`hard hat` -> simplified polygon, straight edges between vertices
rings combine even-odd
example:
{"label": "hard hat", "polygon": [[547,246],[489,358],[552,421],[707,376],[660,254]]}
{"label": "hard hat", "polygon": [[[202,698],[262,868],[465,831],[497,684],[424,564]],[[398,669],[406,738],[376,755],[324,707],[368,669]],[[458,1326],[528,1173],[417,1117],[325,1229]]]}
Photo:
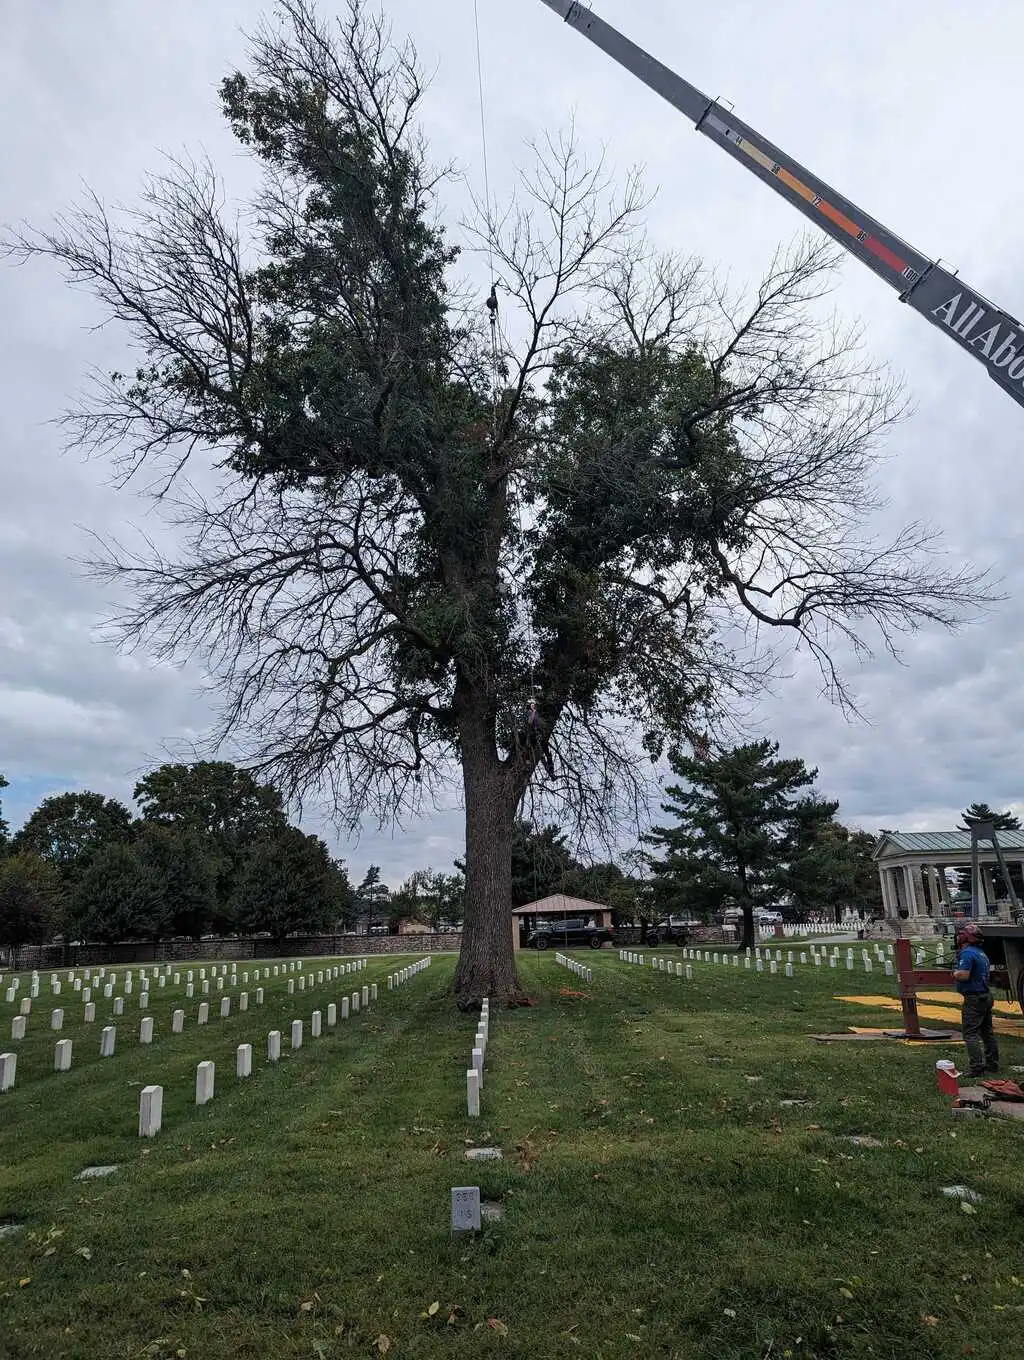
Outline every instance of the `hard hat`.
{"label": "hard hat", "polygon": [[975,922],[968,919],[958,923],[956,929],[956,941],[981,942],[983,938],[982,928]]}

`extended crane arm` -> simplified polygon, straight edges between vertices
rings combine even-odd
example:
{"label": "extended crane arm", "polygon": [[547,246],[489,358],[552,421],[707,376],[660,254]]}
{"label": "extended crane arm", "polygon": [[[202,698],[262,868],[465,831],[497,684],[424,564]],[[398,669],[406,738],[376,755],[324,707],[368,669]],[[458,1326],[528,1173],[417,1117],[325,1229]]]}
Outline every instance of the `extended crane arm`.
{"label": "extended crane arm", "polygon": [[689,118],[699,132],[707,136],[900,293],[900,298],[949,335],[983,363],[989,375],[1020,404],[1024,406],[1024,326],[939,265],[917,251],[716,102],[670,70],[576,0],[542,0],[549,8]]}

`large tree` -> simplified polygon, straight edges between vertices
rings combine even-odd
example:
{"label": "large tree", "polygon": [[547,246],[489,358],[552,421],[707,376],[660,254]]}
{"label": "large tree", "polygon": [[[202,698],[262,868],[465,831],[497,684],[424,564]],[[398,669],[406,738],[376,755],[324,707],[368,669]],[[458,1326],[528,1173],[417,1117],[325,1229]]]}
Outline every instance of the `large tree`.
{"label": "large tree", "polygon": [[219,933],[234,927],[230,907],[241,862],[252,846],[283,832],[288,824],[279,790],[257,779],[251,772],[226,761],[201,761],[188,764],[166,764],[146,775],[133,790],[144,823],[186,833],[204,863],[212,863],[216,873],[216,890],[209,923]]}
{"label": "large tree", "polygon": [[61,924],[63,901],[61,880],[53,866],[37,855],[27,851],[15,851],[0,856],[0,950],[14,950],[26,944],[38,944],[48,942]]}
{"label": "large tree", "polygon": [[674,819],[670,825],[652,829],[646,840],[662,852],[650,858],[655,877],[675,889],[680,905],[703,914],[733,906],[741,909],[743,917],[741,948],[755,943],[754,910],[778,905],[779,897],[789,890],[788,876],[795,859],[816,839],[818,828],[830,821],[839,806],[809,791],[818,773],[799,759],[778,758],[778,744],[765,739],[694,759],[674,750],[670,755],[671,768],[682,783],[668,786],[662,809]]}
{"label": "large tree", "polygon": [[854,910],[862,916],[876,914],[882,907],[880,879],[873,855],[876,838],[867,832],[851,830],[832,818],[822,815],[822,805],[815,802],[808,807],[808,816],[797,821],[792,849],[781,883],[794,907],[805,920],[808,913],[818,912],[839,923],[845,911]]}
{"label": "large tree", "polygon": [[341,911],[348,884],[331,859],[323,841],[294,827],[287,826],[275,834],[260,840],[249,848],[242,859],[235,889],[233,913],[241,928],[252,933],[266,932],[279,951],[288,936],[297,933],[315,933],[333,928]]}
{"label": "large tree", "polygon": [[[393,45],[383,22],[354,0],[335,28],[321,21],[311,0],[279,0],[277,19],[252,39],[248,67],[222,84],[223,112],[263,173],[263,191],[244,216],[221,212],[222,189],[208,165],[173,164],[147,184],[142,205],[121,225],[94,198],[50,230],[13,233],[15,257],[52,256],[132,333],[143,355],[134,377],[111,376],[68,418],[71,442],[110,454],[125,476],[143,464],[186,540],[179,556],[111,549],[100,570],[136,595],[122,634],[164,660],[198,656],[223,701],[223,735],[291,792],[326,792],[342,822],[407,815],[460,787],[466,819],[466,917],[454,990],[464,999],[518,995],[509,921],[513,824],[530,786],[579,829],[638,815],[649,786],[644,757],[761,681],[771,656],[732,642],[742,621],[798,640],[818,659],[832,693],[847,698],[831,647],[866,648],[874,634],[890,647],[922,622],[952,624],[984,594],[973,574],[936,565],[932,530],[913,525],[885,543],[868,533],[874,450],[900,408],[891,384],[872,373],[844,328],[818,320],[835,255],[810,242],[777,259],[753,294],[737,299],[694,262],[654,258],[642,236],[643,192],[634,177],[616,191],[600,166],[589,170],[574,143],[550,138],[507,213],[483,207],[467,238],[490,263],[476,301],[455,272],[458,249],[441,222],[447,176],[433,168],[418,123],[424,90],[413,52]],[[204,453],[221,473],[212,499],[190,492],[182,474]]]}
{"label": "large tree", "polygon": [[[7,852],[9,840],[9,829],[6,821],[0,812],[0,856]],[[8,787],[8,782],[4,776],[0,773],[0,791]]]}
{"label": "large tree", "polygon": [[70,892],[68,909],[69,933],[76,939],[112,943],[128,940],[160,939],[168,933],[171,915],[170,906],[165,895],[165,883],[158,866],[150,862],[135,843],[114,841],[101,848],[92,856]]}
{"label": "large tree", "polygon": [[32,813],[15,838],[15,847],[39,855],[57,869],[65,883],[71,883],[84,868],[92,854],[105,845],[115,841],[124,841],[129,837],[132,821],[130,810],[116,800],[90,790],[48,796]]}

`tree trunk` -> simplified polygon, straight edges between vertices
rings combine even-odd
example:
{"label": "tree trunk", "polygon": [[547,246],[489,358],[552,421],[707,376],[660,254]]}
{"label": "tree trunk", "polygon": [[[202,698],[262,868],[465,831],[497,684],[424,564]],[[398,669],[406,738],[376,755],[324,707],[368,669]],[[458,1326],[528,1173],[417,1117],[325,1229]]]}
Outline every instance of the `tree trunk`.
{"label": "tree trunk", "polygon": [[753,904],[748,900],[742,903],[742,933],[738,948],[741,952],[749,948],[753,949],[756,943],[753,913]]}
{"label": "tree trunk", "polygon": [[513,825],[517,801],[510,769],[502,765],[485,734],[478,729],[475,735],[462,728],[464,795],[466,813],[465,910],[461,947],[453,988],[459,1003],[474,1005],[485,997],[501,1002],[521,1000],[513,945],[512,890],[511,880]]}

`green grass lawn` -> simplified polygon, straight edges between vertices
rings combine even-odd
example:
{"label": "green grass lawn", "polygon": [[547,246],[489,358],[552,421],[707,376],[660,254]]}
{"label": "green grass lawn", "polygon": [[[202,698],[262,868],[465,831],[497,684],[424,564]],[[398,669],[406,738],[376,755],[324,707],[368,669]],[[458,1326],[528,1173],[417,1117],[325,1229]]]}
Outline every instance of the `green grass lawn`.
{"label": "green grass lawn", "polygon": [[[396,993],[383,986],[394,959],[371,960],[363,974],[289,997],[282,978],[265,983],[265,1006],[196,1030],[197,997],[186,1005],[186,1033],[170,1034],[170,1013],[182,993],[150,991],[156,1036],[151,1049],[138,1045],[138,994],[127,1000],[114,1058],[99,1060],[99,1030],[111,1007],[100,998],[95,1026],[80,1025],[81,1002],[61,992],[75,1049],[72,1073],[54,1074],[49,996],[41,997],[24,1044],[8,1043],[10,1006],[0,1003],[1,1047],[19,1049],[17,1088],[0,1097],[0,1223],[24,1223],[24,1232],[0,1240],[0,1356],[53,1358],[406,1356],[639,1357],[781,1360],[838,1357],[1016,1357],[1024,1351],[1024,1123],[953,1120],[934,1086],[934,1060],[961,1050],[878,1043],[819,1046],[809,1032],[892,1022],[893,1014],[836,1003],[834,994],[892,992],[893,979],[804,968],[791,980],[695,963],[690,983],[587,951],[574,955],[595,971],[585,986],[547,956],[524,956],[520,971],[537,1007],[493,1014],[480,1121],[465,1117],[465,1074],[475,1023],[447,999],[454,959],[440,958]],[[475,1239],[449,1235],[449,1192],[470,1183],[505,1211]],[[373,980],[381,986],[376,1006],[310,1040],[310,1012]],[[165,1085],[163,1132],[152,1142],[136,1137],[140,1085],[153,1080]],[[217,1062],[217,1096],[206,1108],[194,1106],[194,1065],[207,1057]],[[970,1214],[940,1189],[963,1183],[983,1196]],[[254,1045],[253,1078],[235,1079],[234,1046]],[[76,1183],[75,1172],[94,1163],[121,1164],[111,1178]],[[467,1163],[470,1142],[502,1147],[502,1162]],[[267,1067],[266,1032],[284,1030],[281,1064]],[[305,1047],[291,1054],[287,1026],[293,1017],[306,1021]],[[1024,1042],[1004,1038],[1005,1063],[1024,1063]],[[868,1134],[884,1146],[862,1149],[845,1139]]]}

